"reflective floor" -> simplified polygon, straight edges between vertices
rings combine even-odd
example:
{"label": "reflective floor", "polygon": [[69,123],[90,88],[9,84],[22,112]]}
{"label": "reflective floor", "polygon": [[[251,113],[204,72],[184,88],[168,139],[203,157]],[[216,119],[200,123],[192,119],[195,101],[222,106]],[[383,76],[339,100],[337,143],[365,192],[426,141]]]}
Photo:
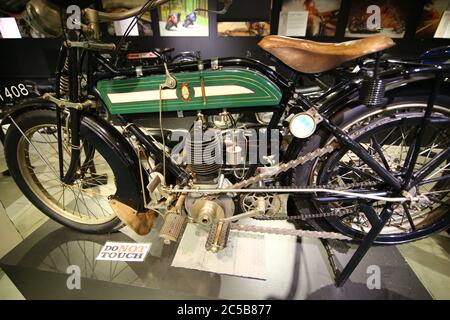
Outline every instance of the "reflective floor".
{"label": "reflective floor", "polygon": [[[431,297],[397,250],[393,247],[373,249],[343,288],[336,288],[332,282],[332,278],[323,248],[316,240],[306,239],[301,243],[292,238],[279,237],[272,239],[266,238],[267,269],[268,273],[267,280],[256,280],[180,268],[170,267],[177,246],[167,247],[162,245],[153,232],[147,237],[138,239],[121,232],[102,236],[81,234],[60,226],[49,220],[2,259],[0,265],[8,277],[26,299],[68,298],[85,299],[117,298],[122,299],[199,299],[209,298],[218,299],[355,299],[427,299]],[[144,263],[132,263],[101,261],[95,259],[105,241],[132,242],[136,241],[152,243],[151,252]],[[68,290],[67,285],[68,275],[66,271],[69,265],[78,265],[81,271],[81,290]],[[368,277],[367,270],[370,265],[376,265],[380,267],[382,277],[380,290],[369,290],[366,284]],[[344,261],[352,250],[346,247],[341,247],[340,261]]]}
{"label": "reflective floor", "polygon": [[[440,235],[416,243],[395,247],[373,247],[350,279],[342,288],[336,288],[325,250],[318,240],[305,238],[301,242],[292,237],[266,236],[264,245],[267,280],[258,280],[174,267],[170,266],[178,247],[163,245],[157,237],[159,225],[147,237],[138,237],[127,229],[108,235],[88,235],[75,232],[49,220],[24,199],[10,177],[0,176],[0,200],[6,210],[0,205],[0,239],[0,269],[0,299],[190,299],[413,299],[450,298],[450,252],[449,248],[450,240],[446,235]],[[130,242],[152,242],[151,252],[144,263],[133,263],[97,261],[95,259],[105,241]],[[66,271],[71,264],[81,267],[81,290],[68,290],[67,285],[68,275]],[[349,259],[354,248],[342,243],[335,243],[333,247],[339,261],[342,265]],[[373,266],[379,267],[381,274],[381,289],[369,290],[367,283]]]}

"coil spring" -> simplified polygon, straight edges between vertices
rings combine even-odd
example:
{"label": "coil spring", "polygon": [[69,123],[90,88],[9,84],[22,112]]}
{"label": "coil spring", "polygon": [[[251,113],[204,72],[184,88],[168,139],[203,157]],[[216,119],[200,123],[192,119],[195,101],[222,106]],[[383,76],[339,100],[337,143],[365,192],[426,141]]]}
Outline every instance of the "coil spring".
{"label": "coil spring", "polygon": [[385,82],[381,79],[374,78],[376,79],[367,79],[363,80],[362,85],[360,91],[360,100],[365,104],[370,107],[374,107],[378,106],[383,105],[384,101],[385,93]]}
{"label": "coil spring", "polygon": [[63,95],[68,95],[70,90],[68,74],[67,73],[69,69],[69,60],[67,56],[61,73],[60,82],[60,94]]}

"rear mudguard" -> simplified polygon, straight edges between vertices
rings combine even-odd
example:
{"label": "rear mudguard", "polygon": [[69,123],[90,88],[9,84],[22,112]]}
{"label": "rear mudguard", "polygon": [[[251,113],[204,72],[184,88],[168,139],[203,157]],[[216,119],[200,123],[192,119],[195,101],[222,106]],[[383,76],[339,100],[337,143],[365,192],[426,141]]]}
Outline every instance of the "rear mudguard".
{"label": "rear mudguard", "polygon": [[[82,116],[81,135],[90,141],[93,146],[103,154],[107,154],[110,157],[114,157],[114,161],[109,161],[110,165],[116,167],[112,170],[116,173],[116,185],[117,189],[115,198],[140,212],[144,211],[144,200],[141,185],[142,185],[139,170],[139,161],[135,151],[122,134],[107,122],[95,115],[91,114],[85,114]],[[27,111],[39,109],[44,109],[56,111],[56,105],[41,98],[28,100],[16,106],[8,114],[1,122],[1,127],[11,123],[11,118],[16,118]],[[149,182],[144,174],[144,186]],[[4,130],[0,130],[2,134]]]}
{"label": "rear mudguard", "polygon": [[36,98],[32,98],[24,100],[17,104],[13,106],[3,115],[3,119],[1,119],[0,126],[0,140],[3,145],[5,136],[4,135],[3,126],[11,123],[11,118],[15,118],[21,115],[21,114],[30,110],[43,109],[56,110],[56,105],[50,102],[39,97]]}
{"label": "rear mudguard", "polygon": [[[397,97],[420,96],[429,95],[433,84],[434,74],[432,73],[415,74],[407,78],[399,74],[387,79],[384,79],[386,86],[385,96],[388,100],[387,103],[393,102]],[[352,109],[361,105],[359,97],[359,92],[357,88],[353,87],[347,97],[343,98],[340,102],[332,104],[333,105],[327,108],[326,99],[319,110],[323,115],[330,118],[344,110]],[[440,94],[450,96],[450,80],[445,80],[442,84]]]}
{"label": "rear mudguard", "polygon": [[[425,96],[430,94],[433,81],[434,75],[429,73],[430,74],[416,75],[408,79],[398,77],[390,80],[386,80],[386,91],[385,95],[388,100],[388,103],[392,103],[398,100],[406,100],[410,97]],[[348,112],[350,109],[357,113],[361,112],[364,108],[368,109],[370,108],[364,106],[359,100],[359,96],[358,91],[356,91],[346,99],[342,104],[338,104],[323,114],[332,120],[335,124],[345,123],[347,117],[353,113],[353,111]],[[288,148],[283,158],[284,161],[288,161],[297,158],[300,153],[313,151],[317,146],[312,142],[316,139],[314,136],[308,139],[294,139]],[[450,96],[450,82],[444,81],[441,87],[440,94],[443,95]],[[319,135],[323,135],[322,131]]]}

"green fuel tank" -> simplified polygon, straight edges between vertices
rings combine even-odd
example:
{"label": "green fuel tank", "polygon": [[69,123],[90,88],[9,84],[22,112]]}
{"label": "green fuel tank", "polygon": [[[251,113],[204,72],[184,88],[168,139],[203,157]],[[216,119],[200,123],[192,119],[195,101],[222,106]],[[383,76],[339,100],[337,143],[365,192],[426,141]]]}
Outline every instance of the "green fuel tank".
{"label": "green fuel tank", "polygon": [[255,71],[239,68],[226,68],[218,70],[209,70],[171,74],[177,81],[177,88],[159,90],[160,84],[165,82],[165,75],[159,75],[122,79],[102,80],[97,83],[97,88],[103,101],[112,114],[156,113],[160,111],[160,98],[162,98],[162,112],[193,111],[229,108],[254,107],[274,107],[279,105],[282,94],[279,88],[265,76]]}

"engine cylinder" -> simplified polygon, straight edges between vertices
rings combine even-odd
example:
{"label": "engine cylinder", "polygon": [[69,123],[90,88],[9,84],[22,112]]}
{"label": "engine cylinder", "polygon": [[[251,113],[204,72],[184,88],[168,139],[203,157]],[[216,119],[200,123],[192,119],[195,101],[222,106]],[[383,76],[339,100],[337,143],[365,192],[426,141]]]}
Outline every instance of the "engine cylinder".
{"label": "engine cylinder", "polygon": [[202,132],[198,135],[198,130],[193,130],[190,135],[188,135],[186,142],[186,151],[187,159],[195,176],[197,181],[210,181],[218,177],[223,163],[222,143],[218,132],[212,131],[208,132],[208,134]]}

